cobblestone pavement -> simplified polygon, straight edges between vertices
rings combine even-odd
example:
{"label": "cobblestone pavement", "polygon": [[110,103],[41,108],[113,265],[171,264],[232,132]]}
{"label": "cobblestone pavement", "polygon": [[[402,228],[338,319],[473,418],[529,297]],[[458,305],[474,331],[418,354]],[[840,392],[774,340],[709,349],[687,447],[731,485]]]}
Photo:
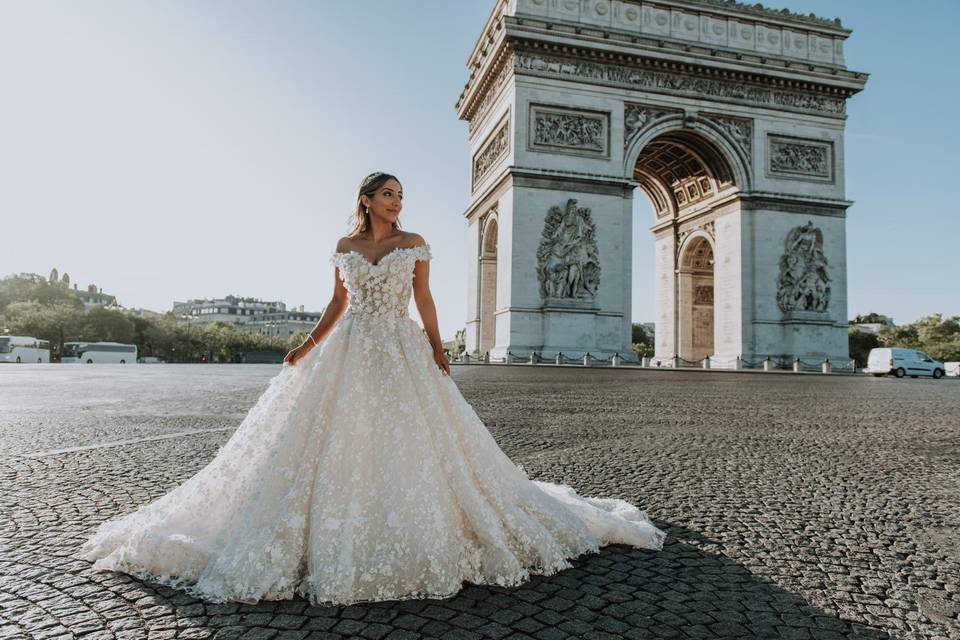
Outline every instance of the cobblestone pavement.
{"label": "cobblestone pavement", "polygon": [[454,366],[454,379],[507,453],[533,477],[568,483],[587,495],[624,497],[647,510],[669,538],[659,553],[614,544],[574,561],[574,568],[512,588],[467,585],[454,598],[320,608],[301,600],[216,605],[115,572],[93,572],[75,551],[97,524],[159,496],[205,465],[278,369],[270,366],[163,366],[72,368],[49,365],[0,368],[0,638],[234,639],[263,640],[358,638],[537,638],[960,638],[960,383],[948,381],[508,366]]}

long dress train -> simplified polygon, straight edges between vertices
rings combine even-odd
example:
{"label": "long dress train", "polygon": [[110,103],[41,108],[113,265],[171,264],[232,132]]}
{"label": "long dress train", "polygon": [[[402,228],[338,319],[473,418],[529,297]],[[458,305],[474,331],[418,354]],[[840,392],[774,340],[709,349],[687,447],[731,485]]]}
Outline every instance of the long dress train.
{"label": "long dress train", "polygon": [[82,546],[79,557],[94,561],[94,569],[116,570],[180,589],[211,602],[274,600],[301,595],[319,605],[454,595],[466,582],[510,586],[525,582],[532,573],[549,575],[572,565],[567,560],[612,542],[659,550],[666,534],[651,523],[645,512],[621,499],[581,497],[568,486],[532,480],[504,454],[450,377],[437,367],[426,335],[408,313],[415,261],[431,259],[430,246],[426,245],[391,250],[375,265],[359,252],[334,253],[330,259],[349,293],[349,306],[325,339],[294,366],[284,365],[226,443],[205,467],[168,493],[130,513],[103,523]]}

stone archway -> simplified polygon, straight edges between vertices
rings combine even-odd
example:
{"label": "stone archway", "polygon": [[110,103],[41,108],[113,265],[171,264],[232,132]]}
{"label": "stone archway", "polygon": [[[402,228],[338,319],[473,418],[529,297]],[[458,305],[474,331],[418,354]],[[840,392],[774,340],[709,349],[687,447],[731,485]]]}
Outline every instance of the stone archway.
{"label": "stone archway", "polygon": [[[467,351],[489,350],[493,358],[531,353],[605,356],[631,353],[633,196],[639,186],[655,208],[656,358],[668,365],[677,357],[711,355],[717,367],[789,354],[808,360],[826,356],[835,362],[847,359],[846,254],[843,155],[846,100],[864,88],[867,75],[846,69],[842,48],[851,31],[832,20],[714,0],[498,0],[468,60],[470,77],[457,104],[458,115],[469,123],[471,154],[470,203],[466,211],[469,251]],[[695,265],[712,254],[712,344],[707,340],[709,307],[706,271]],[[496,211],[496,259],[491,262],[485,224],[490,211]],[[493,298],[496,330],[487,319]]]}
{"label": "stone archway", "polygon": [[[650,200],[655,218],[651,227],[659,249],[654,260],[655,279],[657,286],[655,364],[669,367],[677,356],[688,365],[713,355],[720,366],[733,363],[742,351],[740,343],[728,330],[741,324],[738,306],[730,303],[738,298],[735,287],[722,287],[719,304],[715,305],[716,282],[729,283],[738,281],[738,262],[728,258],[741,249],[734,236],[717,239],[717,221],[738,216],[741,206],[740,197],[750,183],[749,165],[744,162],[741,145],[713,127],[707,118],[680,117],[668,111],[628,104],[626,122],[639,121],[626,145],[626,157],[639,188]],[[717,327],[727,327],[728,335],[716,339]],[[715,263],[718,251],[728,259],[716,268]]]}
{"label": "stone archway", "polygon": [[494,347],[496,343],[497,274],[498,224],[496,214],[491,214],[487,219],[484,225],[481,241],[481,250],[479,262],[480,280],[480,328],[479,353],[485,353]]}
{"label": "stone archway", "polygon": [[695,365],[707,357],[714,355],[715,334],[714,305],[714,250],[708,237],[704,234],[698,234],[681,245],[677,278],[678,356],[688,365]]}

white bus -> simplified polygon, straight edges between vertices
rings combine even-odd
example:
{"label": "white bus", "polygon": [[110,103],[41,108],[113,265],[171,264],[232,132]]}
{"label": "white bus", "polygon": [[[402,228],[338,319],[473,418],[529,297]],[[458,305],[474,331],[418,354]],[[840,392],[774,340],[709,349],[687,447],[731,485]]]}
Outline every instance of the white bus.
{"label": "white bus", "polygon": [[64,342],[61,363],[115,363],[124,364],[137,362],[137,346],[133,344],[127,344],[115,342]]}
{"label": "white bus", "polygon": [[27,363],[50,363],[50,356],[49,341],[37,339],[33,337],[17,336],[0,336],[0,362]]}

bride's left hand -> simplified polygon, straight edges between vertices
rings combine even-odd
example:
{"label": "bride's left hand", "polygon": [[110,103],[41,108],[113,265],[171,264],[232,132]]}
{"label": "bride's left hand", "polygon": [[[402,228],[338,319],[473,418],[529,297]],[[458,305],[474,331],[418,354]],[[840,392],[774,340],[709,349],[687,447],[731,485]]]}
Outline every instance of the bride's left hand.
{"label": "bride's left hand", "polygon": [[434,359],[440,369],[444,371],[448,376],[450,373],[450,366],[445,354],[442,349],[434,349],[433,352]]}

